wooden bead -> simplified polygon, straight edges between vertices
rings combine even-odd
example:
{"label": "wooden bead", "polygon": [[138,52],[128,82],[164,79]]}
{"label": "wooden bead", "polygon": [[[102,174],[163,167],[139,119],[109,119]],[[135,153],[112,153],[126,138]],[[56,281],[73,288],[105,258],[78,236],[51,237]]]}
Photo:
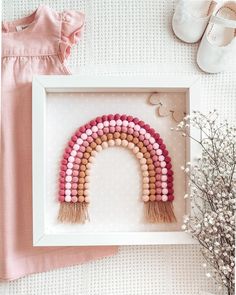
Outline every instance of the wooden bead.
{"label": "wooden bead", "polygon": [[78,201],[82,203],[82,201],[83,203],[85,199],[84,196],[79,196]]}
{"label": "wooden bead", "polygon": [[128,145],[128,141],[126,140],[122,140],[122,145],[123,147],[127,147]]}
{"label": "wooden bead", "polygon": [[84,188],[87,189],[89,188],[89,183],[84,182],[86,183],[84,183]]}
{"label": "wooden bead", "polygon": [[95,140],[97,144],[101,145],[102,142],[100,138],[98,138]]}
{"label": "wooden bead", "polygon": [[155,195],[155,191],[156,193],[155,189],[150,189],[150,193],[151,195]]}
{"label": "wooden bead", "polygon": [[97,151],[96,150],[92,150],[91,155],[91,156],[95,157],[97,155]]}
{"label": "wooden bead", "polygon": [[148,189],[149,188],[149,184],[147,183],[143,183],[143,189]]}
{"label": "wooden bead", "polygon": [[102,135],[101,140],[103,141],[107,141],[107,136],[106,135]]}
{"label": "wooden bead", "polygon": [[150,177],[151,176],[155,176],[155,172],[156,171],[152,170],[150,171],[149,172]]}
{"label": "wooden bead", "polygon": [[111,147],[115,146],[115,141],[113,140],[109,140],[108,142],[108,146],[112,146]]}
{"label": "wooden bead", "polygon": [[148,177],[144,177],[143,180],[143,182],[144,184],[149,183],[149,178]]}
{"label": "wooden bead", "polygon": [[135,148],[134,147],[134,143],[133,142],[129,142],[128,144],[128,148],[131,149]]}
{"label": "wooden bead", "polygon": [[90,175],[90,170],[88,168],[85,172],[86,177],[87,176]]}
{"label": "wooden bead", "polygon": [[[93,163],[95,158],[91,156],[90,156],[88,160],[90,163]],[[82,165],[81,164],[81,166],[82,166]]]}
{"label": "wooden bead", "polygon": [[120,138],[123,140],[127,138],[127,134],[123,133],[121,133]]}
{"label": "wooden bead", "polygon": [[133,141],[133,136],[132,135],[128,135],[127,138],[127,139],[129,142]]}
{"label": "wooden bead", "polygon": [[81,165],[80,167],[80,171],[85,171],[86,170],[86,166],[85,165]]}
{"label": "wooden bead", "polygon": [[82,171],[79,173],[79,177],[85,177],[85,173],[86,172]]}
{"label": "wooden bead", "polygon": [[90,146],[91,146],[92,149],[96,148],[97,144],[94,142],[92,142]]}
{"label": "wooden bead", "polygon": [[148,189],[144,189],[143,191],[143,195],[149,195],[149,190]]}
{"label": "wooden bead", "polygon": [[104,141],[103,143],[102,141],[102,148],[104,149],[108,148],[108,143]]}
{"label": "wooden bead", "polygon": [[89,162],[88,161],[87,159],[82,159],[81,163],[85,165]]}
{"label": "wooden bead", "polygon": [[86,183],[90,182],[90,177],[88,176],[85,177],[85,181]]}
{"label": "wooden bead", "polygon": [[78,189],[83,189],[84,187],[85,186],[81,183],[78,184]]}
{"label": "wooden bead", "polygon": [[150,201],[153,201],[151,202],[155,201],[156,198],[155,195],[150,195],[149,197]]}
{"label": "wooden bead", "polygon": [[90,203],[90,198],[86,196],[84,200],[86,203]]}
{"label": "wooden bead", "polygon": [[147,151],[147,148],[146,147],[142,147],[141,150],[141,151],[144,155]]}
{"label": "wooden bead", "polygon": [[137,146],[141,149],[143,147],[143,143],[142,142],[138,142]]}
{"label": "wooden bead", "polygon": [[155,183],[156,179],[155,177],[150,177],[149,181],[150,179],[150,183]]}
{"label": "wooden bead", "polygon": [[146,152],[144,155],[146,159],[147,157],[147,159],[151,157],[149,156],[151,156],[149,152]]}
{"label": "wooden bead", "polygon": [[134,137],[133,139],[133,143],[136,144],[138,144],[139,140],[138,138]]}
{"label": "wooden bead", "polygon": [[119,146],[119,144],[120,146],[122,142],[120,138],[116,139],[115,140],[115,144]]}
{"label": "wooden bead", "polygon": [[148,202],[149,200],[149,196],[145,195],[142,197],[142,199],[144,202]]}
{"label": "wooden bead", "polygon": [[87,190],[88,189],[84,190],[84,196],[88,196],[89,195],[89,191]]}
{"label": "wooden bead", "polygon": [[149,185],[150,189],[154,189],[155,187],[155,183],[150,183]]}
{"label": "wooden bead", "polygon": [[145,158],[141,158],[140,160],[140,164],[146,164],[146,159]]}
{"label": "wooden bead", "polygon": [[101,145],[97,145],[96,148],[97,153],[98,152],[102,151],[102,146]]}
{"label": "wooden bead", "polygon": [[133,153],[136,154],[139,152],[139,149],[136,145],[133,149]]}
{"label": "wooden bead", "polygon": [[151,158],[147,158],[146,162],[147,160],[147,164],[152,164],[153,163]]}
{"label": "wooden bead", "polygon": [[78,190],[78,194],[79,196],[83,196],[84,192],[83,190]]}
{"label": "wooden bead", "polygon": [[151,170],[155,170],[155,166],[153,164],[149,164],[148,166],[148,170],[151,171]]}
{"label": "wooden bead", "polygon": [[84,184],[85,183],[85,179],[81,177],[80,179],[79,177],[79,182],[80,184]]}
{"label": "wooden bead", "polygon": [[89,169],[87,170],[91,169],[92,165],[93,164],[89,163],[86,165],[86,169]]}
{"label": "wooden bead", "polygon": [[148,166],[146,164],[142,164],[144,165],[141,165],[141,170],[143,171],[147,171]]}
{"label": "wooden bead", "polygon": [[88,153],[91,153],[93,150],[91,146],[88,146],[86,150]]}
{"label": "wooden bead", "polygon": [[113,139],[113,134],[109,133],[107,135],[107,139],[109,140]]}
{"label": "wooden bead", "polygon": [[142,175],[145,177],[148,177],[149,175],[148,171],[143,171]]}
{"label": "wooden bead", "polygon": [[139,151],[136,155],[137,158],[139,159],[143,158],[143,154],[140,152]]}
{"label": "wooden bead", "polygon": [[115,140],[116,139],[120,138],[120,133],[119,132],[115,132],[114,135]]}

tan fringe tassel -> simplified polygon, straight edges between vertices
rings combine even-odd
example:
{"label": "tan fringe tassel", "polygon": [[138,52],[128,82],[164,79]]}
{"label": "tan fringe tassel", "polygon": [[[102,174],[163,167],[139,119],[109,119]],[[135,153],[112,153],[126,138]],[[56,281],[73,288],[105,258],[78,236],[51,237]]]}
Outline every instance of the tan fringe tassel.
{"label": "tan fringe tassel", "polygon": [[176,218],[173,211],[173,206],[172,202],[155,201],[153,202],[150,201],[144,204],[145,208],[145,217],[147,222],[152,223],[171,223],[176,222]]}
{"label": "tan fringe tassel", "polygon": [[89,217],[87,207],[88,207],[88,203],[82,202],[83,203],[76,202],[78,203],[71,203],[63,202],[60,204],[60,208],[58,216],[58,220],[63,223],[80,223],[84,224],[87,219],[89,222]]}

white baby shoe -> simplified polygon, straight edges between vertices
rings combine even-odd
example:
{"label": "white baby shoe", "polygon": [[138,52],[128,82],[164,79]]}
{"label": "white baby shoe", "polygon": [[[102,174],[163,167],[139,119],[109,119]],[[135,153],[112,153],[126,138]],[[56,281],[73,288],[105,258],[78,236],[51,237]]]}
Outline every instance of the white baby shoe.
{"label": "white baby shoe", "polygon": [[227,67],[231,60],[231,56],[236,54],[236,1],[226,1],[221,7],[217,8],[211,18],[200,44],[197,55],[197,62],[200,68],[204,71],[210,73],[218,73],[224,71]]}
{"label": "white baby shoe", "polygon": [[174,14],[172,20],[172,27],[175,34],[178,38],[185,42],[190,43],[194,43],[200,40],[205,30],[215,6],[216,6],[216,2],[209,0],[179,0],[177,3]]}

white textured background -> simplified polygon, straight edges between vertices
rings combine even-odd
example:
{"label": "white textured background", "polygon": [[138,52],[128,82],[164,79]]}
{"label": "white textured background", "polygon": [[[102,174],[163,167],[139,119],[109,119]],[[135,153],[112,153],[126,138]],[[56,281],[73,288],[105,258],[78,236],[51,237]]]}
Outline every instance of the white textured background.
{"label": "white textured background", "polygon": [[[69,62],[71,66],[99,74],[133,75],[133,73],[150,74],[156,72],[195,74],[199,76],[202,87],[202,92],[199,98],[204,104],[205,109],[217,108],[223,115],[233,121],[236,115],[236,59],[232,60],[230,72],[214,75],[207,75],[198,70],[195,64],[197,45],[188,45],[180,42],[173,36],[170,26],[170,22],[175,2],[171,0],[68,0],[52,0],[48,1],[30,0],[3,0],[3,19],[10,20],[20,17],[32,11],[41,3],[46,4],[59,11],[67,8],[83,10],[86,15],[86,28],[83,40],[73,51],[73,55]],[[160,295],[196,295],[201,290],[217,292],[214,283],[205,278],[202,266],[203,261],[197,246],[176,246],[151,246],[121,247],[118,255],[98,261],[39,274],[32,275],[9,283],[0,283],[0,294],[9,295],[101,295]]]}

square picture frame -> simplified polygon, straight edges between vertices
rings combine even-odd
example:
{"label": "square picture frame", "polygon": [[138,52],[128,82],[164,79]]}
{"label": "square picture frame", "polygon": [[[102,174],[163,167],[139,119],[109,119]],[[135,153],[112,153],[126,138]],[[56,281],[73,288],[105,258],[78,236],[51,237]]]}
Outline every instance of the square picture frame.
{"label": "square picture frame", "polygon": [[[177,231],[108,231],[72,232],[65,230],[60,232],[52,230],[46,223],[47,199],[47,182],[46,178],[47,164],[47,155],[46,150],[47,142],[46,138],[47,116],[47,101],[50,94],[69,93],[157,93],[184,93],[186,97],[186,109],[188,114],[194,110],[199,109],[199,83],[197,77],[181,76],[154,76],[144,77],[140,76],[124,77],[95,77],[75,75],[67,76],[56,76],[40,75],[34,77],[32,87],[32,128],[33,172],[33,246],[64,246],[107,245],[135,245],[140,244],[144,245],[163,244],[191,244],[196,243],[190,236],[181,230]],[[189,161],[194,158],[197,152],[196,148],[193,143],[186,139],[186,159]],[[190,210],[190,205],[188,199],[185,200],[186,215]],[[189,189],[186,184],[186,193]],[[193,132],[190,126],[190,133]]]}

